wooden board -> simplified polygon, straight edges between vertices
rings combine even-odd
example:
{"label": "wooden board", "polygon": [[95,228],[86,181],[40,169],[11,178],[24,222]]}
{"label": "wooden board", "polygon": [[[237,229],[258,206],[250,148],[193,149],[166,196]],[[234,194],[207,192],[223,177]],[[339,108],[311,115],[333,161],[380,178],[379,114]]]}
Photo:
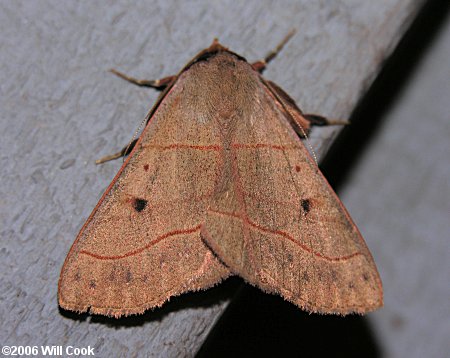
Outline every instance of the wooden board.
{"label": "wooden board", "polygon": [[[310,2],[306,1],[190,2],[186,4],[174,1],[137,2],[117,1],[107,5],[86,1],[69,3],[19,0],[0,3],[0,100],[2,137],[0,143],[2,180],[0,206],[1,315],[0,339],[4,345],[52,345],[93,347],[97,356],[192,356],[198,349],[216,320],[227,305],[236,285],[230,281],[209,291],[180,296],[159,310],[119,321],[97,317],[64,315],[58,310],[56,298],[58,276],[67,251],[83,223],[120,166],[120,160],[98,167],[93,164],[95,159],[119,149],[128,142],[158,94],[151,90],[134,87],[108,74],[105,70],[114,67],[137,77],[151,78],[174,74],[194,55],[217,36],[224,45],[252,61],[261,58],[292,28],[297,28],[297,34],[265,72],[266,78],[275,81],[294,98],[303,110],[337,118],[347,118],[422,5],[424,1],[404,0]],[[323,156],[337,132],[337,127],[314,130],[311,140],[317,154]]]}

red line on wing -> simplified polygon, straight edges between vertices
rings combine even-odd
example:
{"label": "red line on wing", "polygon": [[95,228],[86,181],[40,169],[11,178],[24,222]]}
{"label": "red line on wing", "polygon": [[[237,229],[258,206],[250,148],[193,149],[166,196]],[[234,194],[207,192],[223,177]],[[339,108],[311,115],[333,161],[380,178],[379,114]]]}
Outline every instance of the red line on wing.
{"label": "red line on wing", "polygon": [[183,234],[188,234],[193,233],[200,230],[202,224],[200,224],[191,229],[179,230],[175,230],[167,233],[159,237],[145,246],[136,250],[127,253],[122,255],[110,256],[104,256],[92,253],[84,250],[80,251],[80,254],[84,254],[101,260],[111,260],[120,259],[132,256],[140,253],[146,250],[152,246],[165,239],[172,236]]}
{"label": "red line on wing", "polygon": [[269,144],[259,143],[249,144],[245,144],[235,143],[237,144],[232,144],[232,147],[238,149],[248,149],[267,148],[281,150],[298,149],[298,146],[290,145],[279,145]]}
{"label": "red line on wing", "polygon": [[165,145],[159,145],[155,144],[145,145],[141,146],[144,148],[150,148],[163,150],[178,149],[185,149],[206,150],[213,150],[217,151],[222,150],[222,147],[218,145],[192,145],[188,144],[174,143],[175,144]]}
{"label": "red line on wing", "polygon": [[352,254],[346,256],[338,257],[332,257],[326,256],[318,252],[313,251],[310,247],[300,243],[287,233],[282,231],[277,231],[264,228],[253,222],[250,219],[242,217],[240,214],[228,212],[225,212],[209,209],[210,212],[216,213],[220,215],[229,216],[237,218],[243,221],[249,225],[261,231],[270,233],[275,235],[282,236],[297,245],[304,250],[313,254],[318,257],[319,257],[328,261],[345,261],[356,256],[362,255],[362,252],[356,252]]}

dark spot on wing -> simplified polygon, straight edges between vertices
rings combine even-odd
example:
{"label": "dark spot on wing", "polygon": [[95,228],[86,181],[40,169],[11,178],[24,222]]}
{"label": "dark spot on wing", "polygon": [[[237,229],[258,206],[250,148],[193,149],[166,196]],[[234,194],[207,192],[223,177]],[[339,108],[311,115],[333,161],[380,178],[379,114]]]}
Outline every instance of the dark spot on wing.
{"label": "dark spot on wing", "polygon": [[149,165],[147,164],[146,163],[143,167],[145,171],[148,171],[149,169]]}
{"label": "dark spot on wing", "polygon": [[125,277],[125,279],[127,283],[131,282],[132,278],[132,274],[130,270],[127,270]]}
{"label": "dark spot on wing", "polygon": [[135,198],[133,202],[133,206],[136,211],[139,212],[143,211],[147,205],[148,201],[144,199],[140,198]]}
{"label": "dark spot on wing", "polygon": [[331,277],[332,281],[337,281],[338,277],[338,275],[336,271],[335,270],[331,270]]}
{"label": "dark spot on wing", "polygon": [[300,172],[301,169],[299,165],[296,165],[295,168],[296,172]]}
{"label": "dark spot on wing", "polygon": [[113,269],[108,276],[108,279],[111,281],[115,281],[115,270]]}
{"label": "dark spot on wing", "polygon": [[300,202],[301,207],[305,214],[308,214],[311,208],[311,203],[309,199],[301,199]]}
{"label": "dark spot on wing", "polygon": [[91,289],[95,289],[96,288],[96,284],[94,280],[91,280],[89,284],[89,286]]}

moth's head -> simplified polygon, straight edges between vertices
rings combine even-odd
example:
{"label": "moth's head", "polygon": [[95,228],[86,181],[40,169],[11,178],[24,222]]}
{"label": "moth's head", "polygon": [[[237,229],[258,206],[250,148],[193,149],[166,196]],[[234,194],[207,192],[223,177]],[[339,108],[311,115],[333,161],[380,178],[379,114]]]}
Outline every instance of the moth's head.
{"label": "moth's head", "polygon": [[202,61],[208,60],[209,58],[213,57],[217,54],[222,52],[226,52],[233,55],[242,60],[247,61],[243,57],[231,51],[226,47],[222,46],[219,42],[217,38],[215,38],[210,46],[199,53],[188,63],[182,71],[186,70],[187,69],[195,63]]}
{"label": "moth's head", "polygon": [[218,38],[214,38],[213,42],[207,50],[209,52],[215,52],[224,51],[228,51],[228,48],[225,47],[220,44]]}

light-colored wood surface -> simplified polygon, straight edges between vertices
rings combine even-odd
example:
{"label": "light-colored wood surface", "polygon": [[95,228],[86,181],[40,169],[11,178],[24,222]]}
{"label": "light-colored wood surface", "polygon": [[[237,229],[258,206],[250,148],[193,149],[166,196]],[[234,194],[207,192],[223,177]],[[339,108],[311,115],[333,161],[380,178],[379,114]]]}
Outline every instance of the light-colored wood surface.
{"label": "light-colored wood surface", "polygon": [[[335,118],[347,118],[414,17],[423,1],[406,0],[360,1],[306,1],[190,2],[158,1],[153,3],[117,1],[103,6],[93,2],[17,1],[0,3],[0,55],[1,161],[2,185],[0,191],[1,249],[0,340],[7,345],[72,345],[80,347],[94,346],[96,356],[193,356],[233,294],[225,287],[178,297],[159,310],[118,322],[95,317],[64,316],[58,309],[56,295],[59,272],[68,250],[83,223],[120,166],[120,161],[95,167],[94,160],[121,148],[128,141],[157,96],[153,90],[134,87],[107,73],[107,69],[114,67],[137,77],[150,78],[174,74],[194,55],[218,36],[222,44],[251,60],[262,58],[292,27],[297,29],[296,35],[265,72],[266,78],[273,80],[288,92],[305,112],[314,112]],[[316,153],[322,156],[339,128],[316,129],[310,137]]]}

